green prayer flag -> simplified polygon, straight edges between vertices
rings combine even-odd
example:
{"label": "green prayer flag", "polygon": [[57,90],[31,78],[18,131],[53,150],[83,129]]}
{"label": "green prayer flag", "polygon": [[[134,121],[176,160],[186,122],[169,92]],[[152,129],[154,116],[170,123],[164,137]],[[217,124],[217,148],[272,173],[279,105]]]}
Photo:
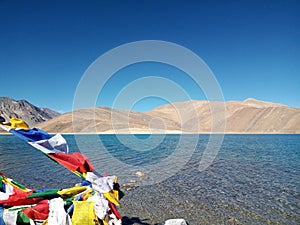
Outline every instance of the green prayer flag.
{"label": "green prayer flag", "polygon": [[26,214],[25,214],[21,211],[19,211],[17,217],[17,224],[20,225],[18,224],[23,225],[27,225],[27,224],[29,225],[30,224],[30,220]]}
{"label": "green prayer flag", "polygon": [[10,182],[15,185],[21,189],[23,190],[27,189],[25,186],[13,180]]}
{"label": "green prayer flag", "polygon": [[2,190],[2,184],[3,176],[0,175],[0,190]]}
{"label": "green prayer flag", "polygon": [[31,194],[25,197],[28,198],[40,198],[38,197],[45,198],[50,197],[50,198],[54,196],[52,195],[56,195],[60,196],[56,193],[61,189],[48,189],[50,190],[46,190],[42,192],[34,192]]}

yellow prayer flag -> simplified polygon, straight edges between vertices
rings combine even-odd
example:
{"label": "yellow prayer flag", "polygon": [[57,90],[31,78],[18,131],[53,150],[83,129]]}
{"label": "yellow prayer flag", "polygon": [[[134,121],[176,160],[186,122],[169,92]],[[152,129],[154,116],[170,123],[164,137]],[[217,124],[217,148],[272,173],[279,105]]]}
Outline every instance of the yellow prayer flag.
{"label": "yellow prayer flag", "polygon": [[90,201],[73,201],[74,207],[74,209],[72,217],[72,225],[98,225],[100,224],[96,215],[94,211],[94,202]]}
{"label": "yellow prayer flag", "polygon": [[12,117],[9,122],[8,124],[3,124],[5,125],[12,129],[17,129],[15,128],[22,129],[29,129],[29,125],[24,121],[21,119]]}
{"label": "yellow prayer flag", "polygon": [[85,186],[76,186],[71,188],[65,189],[63,189],[57,192],[57,194],[58,194],[63,198],[68,198],[76,195],[86,190],[88,188]]}

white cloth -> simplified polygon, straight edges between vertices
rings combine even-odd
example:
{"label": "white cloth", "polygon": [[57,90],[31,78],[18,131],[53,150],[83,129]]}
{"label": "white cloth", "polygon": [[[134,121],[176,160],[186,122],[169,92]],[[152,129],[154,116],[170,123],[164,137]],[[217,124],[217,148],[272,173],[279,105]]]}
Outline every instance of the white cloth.
{"label": "white cloth", "polygon": [[5,209],[3,216],[3,219],[6,225],[16,225],[18,212],[19,210],[6,211]]}
{"label": "white cloth", "polygon": [[40,225],[45,221],[41,220],[37,220],[39,221],[30,219],[30,225]]}
{"label": "white cloth", "polygon": [[6,193],[2,192],[0,192],[0,200],[7,200],[8,199],[10,195]]}
{"label": "white cloth", "polygon": [[2,128],[4,130],[9,132],[10,128],[4,125],[0,124],[0,128]]}
{"label": "white cloth", "polygon": [[111,214],[109,215],[110,219],[108,223],[110,225],[122,225],[122,221],[120,219],[118,220],[116,216],[113,214]]}
{"label": "white cloth", "polygon": [[97,179],[100,178],[92,172],[87,172],[86,176],[86,180],[92,183]]}
{"label": "white cloth", "polygon": [[64,202],[62,198],[53,198],[55,199],[51,199],[49,203],[49,212],[48,221],[48,225],[70,225],[71,223],[69,215],[65,212],[64,206]]}
{"label": "white cloth", "polygon": [[31,145],[46,154],[52,153],[63,152],[68,153],[68,146],[66,140],[60,135],[62,134],[56,134],[56,135],[47,140],[41,140],[34,142],[27,142]]}
{"label": "white cloth", "polygon": [[115,178],[115,176],[108,176],[104,177],[101,177],[95,180],[92,184],[92,188],[101,193],[106,193],[112,190],[113,190],[113,185]]}
{"label": "white cloth", "polygon": [[95,214],[96,214],[98,218],[103,220],[106,215],[108,212],[110,210],[108,201],[102,196],[101,196],[97,193],[95,193],[95,194],[87,199],[89,201],[93,201],[94,203],[94,208]]}
{"label": "white cloth", "polygon": [[14,193],[13,186],[9,184],[5,184],[5,192],[0,192],[0,200],[7,200],[11,194],[12,195]]}

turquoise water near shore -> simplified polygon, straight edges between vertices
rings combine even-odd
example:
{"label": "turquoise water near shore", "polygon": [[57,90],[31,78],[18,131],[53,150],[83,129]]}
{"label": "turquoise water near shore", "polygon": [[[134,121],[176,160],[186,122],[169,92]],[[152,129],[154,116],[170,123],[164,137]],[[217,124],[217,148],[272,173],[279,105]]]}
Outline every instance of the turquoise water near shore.
{"label": "turquoise water near shore", "polygon": [[[176,173],[170,172],[170,177],[156,184],[143,185],[143,179],[147,179],[147,173],[144,178],[136,176],[134,171],[126,171],[125,175],[119,177],[121,185],[125,183],[130,186],[132,190],[125,190],[125,197],[121,200],[122,205],[120,211],[129,224],[155,224],[171,218],[183,218],[191,224],[300,224],[300,135],[225,135],[223,143],[217,156],[211,165],[205,170],[200,172],[198,168],[203,152],[208,141],[209,135],[200,135],[197,146],[192,155],[187,157],[187,163],[180,167]],[[38,151],[12,135],[0,135],[0,171],[33,189],[50,188],[65,188],[80,182],[78,177],[50,160]],[[104,151],[125,164],[132,166],[154,165],[167,158],[171,155],[178,144],[180,135],[152,136],[154,142],[159,139],[163,141],[155,148],[143,151],[136,151],[121,143],[115,135],[98,135],[105,149],[101,149],[93,142],[95,135],[85,135],[81,137],[90,148],[90,152],[83,151],[90,158],[100,173],[110,173],[110,167],[115,169],[116,165],[110,165],[110,161],[102,156]],[[79,150],[73,135],[64,135],[72,151]],[[143,140],[151,137],[147,135],[135,135],[138,139]],[[101,165],[105,165],[106,171],[101,171]],[[183,147],[188,148],[188,143]]]}

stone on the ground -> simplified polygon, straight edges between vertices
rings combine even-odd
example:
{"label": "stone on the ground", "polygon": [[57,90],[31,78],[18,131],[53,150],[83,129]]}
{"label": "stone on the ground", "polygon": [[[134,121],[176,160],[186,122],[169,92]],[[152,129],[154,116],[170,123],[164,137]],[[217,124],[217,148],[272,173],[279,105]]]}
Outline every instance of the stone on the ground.
{"label": "stone on the ground", "polygon": [[146,174],[142,172],[139,171],[134,174],[138,177],[144,177]]}
{"label": "stone on the ground", "polygon": [[164,225],[187,225],[186,221],[183,219],[170,219],[166,221],[165,221]]}

